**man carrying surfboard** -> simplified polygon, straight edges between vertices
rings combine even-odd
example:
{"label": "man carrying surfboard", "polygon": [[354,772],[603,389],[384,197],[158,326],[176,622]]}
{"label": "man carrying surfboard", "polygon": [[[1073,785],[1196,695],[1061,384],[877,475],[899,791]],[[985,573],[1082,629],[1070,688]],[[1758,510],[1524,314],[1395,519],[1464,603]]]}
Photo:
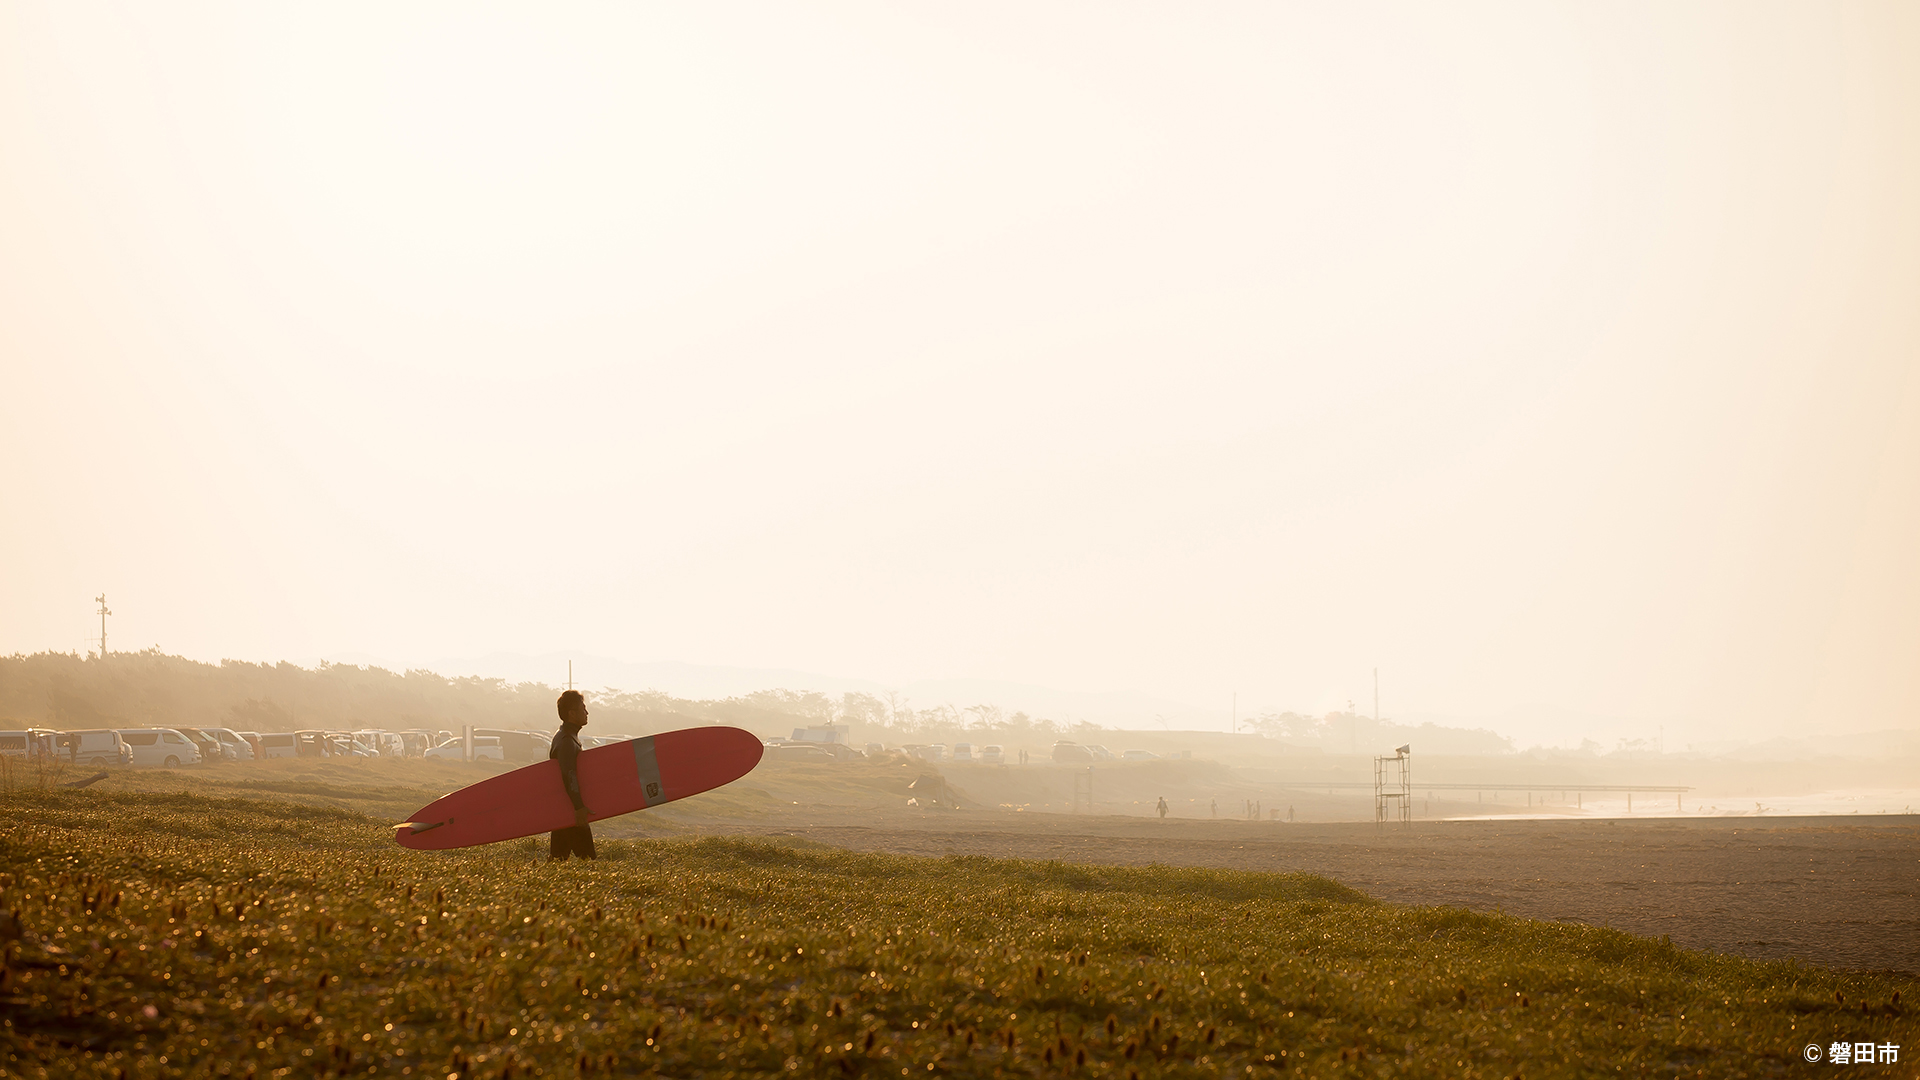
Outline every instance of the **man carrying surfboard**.
{"label": "man carrying surfboard", "polygon": [[552,739],[549,757],[558,763],[563,786],[573,807],[575,824],[552,832],[550,838],[550,861],[565,861],[571,854],[592,860],[596,857],[589,821],[589,812],[585,804],[578,777],[577,764],[581,751],[577,732],[588,723],[588,713],[583,696],[578,690],[567,690],[558,698],[557,707],[562,724]]}

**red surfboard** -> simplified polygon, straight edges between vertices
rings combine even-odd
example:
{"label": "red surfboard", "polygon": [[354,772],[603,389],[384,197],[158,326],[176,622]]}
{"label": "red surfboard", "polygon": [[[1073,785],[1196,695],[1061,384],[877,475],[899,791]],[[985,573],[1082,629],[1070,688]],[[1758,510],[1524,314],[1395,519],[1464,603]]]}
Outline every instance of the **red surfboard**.
{"label": "red surfboard", "polygon": [[[738,728],[717,726],[684,729],[602,746],[580,753],[577,773],[590,820],[600,820],[659,805],[720,787],[752,771],[765,751],[759,737]],[[573,807],[564,789],[557,762],[548,760],[481,781],[436,800],[396,827],[396,838],[403,847],[426,850],[461,848],[509,840],[575,825]]]}

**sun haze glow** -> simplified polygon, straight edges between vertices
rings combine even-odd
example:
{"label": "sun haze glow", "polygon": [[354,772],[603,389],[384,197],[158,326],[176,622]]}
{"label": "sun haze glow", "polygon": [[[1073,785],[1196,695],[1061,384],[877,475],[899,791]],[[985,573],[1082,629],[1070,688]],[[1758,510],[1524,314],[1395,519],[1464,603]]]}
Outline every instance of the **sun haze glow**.
{"label": "sun haze glow", "polygon": [[961,676],[1146,693],[1242,712],[1363,700],[1378,665],[1400,716],[1501,717],[1542,709],[1711,736],[1920,726],[1920,9],[1910,4],[806,5],[132,5],[57,2],[0,8],[0,449],[4,449],[0,650],[84,649],[94,594],[110,595],[116,641],[212,659],[371,654],[406,663],[508,650],[792,668],[890,680]]}

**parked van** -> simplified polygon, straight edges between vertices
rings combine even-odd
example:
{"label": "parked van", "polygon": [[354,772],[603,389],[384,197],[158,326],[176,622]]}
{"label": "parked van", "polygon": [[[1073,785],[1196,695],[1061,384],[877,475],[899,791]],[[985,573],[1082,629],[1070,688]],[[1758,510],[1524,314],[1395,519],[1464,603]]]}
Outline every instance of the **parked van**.
{"label": "parked van", "polygon": [[0,756],[37,762],[52,762],[58,754],[56,741],[60,733],[50,729],[26,729],[14,731],[0,731]]}
{"label": "parked van", "polygon": [[968,743],[955,743],[952,748],[952,761],[957,762],[973,762],[974,758],[972,745]]}
{"label": "parked van", "polygon": [[996,744],[989,744],[982,747],[979,758],[982,763],[996,765],[1003,764],[1005,759],[1003,747]]}
{"label": "parked van", "polygon": [[547,759],[552,737],[550,733],[503,729],[489,729],[475,728],[474,733],[476,739],[483,736],[495,739],[504,756],[504,760],[516,762],[533,762]]}
{"label": "parked van", "polygon": [[170,768],[199,763],[202,759],[198,745],[176,729],[134,729],[120,731],[119,735],[130,748],[132,764]]}
{"label": "parked van", "polygon": [[382,729],[361,729],[352,733],[355,744],[366,752],[376,756],[387,757],[398,757],[403,756],[404,745],[399,737]]}
{"label": "parked van", "polygon": [[72,762],[92,765],[131,764],[133,757],[130,748],[117,731],[108,729],[89,729],[62,733],[55,741],[60,754]]}
{"label": "parked van", "polygon": [[184,726],[173,729],[184,735],[195,744],[199,751],[201,761],[208,763],[217,763],[230,760],[226,749],[218,738],[205,729]]}
{"label": "parked van", "polygon": [[351,734],[346,732],[314,730],[309,729],[295,732],[296,757],[327,757],[356,756]]}
{"label": "parked van", "polygon": [[332,756],[342,756],[358,758],[377,757],[378,752],[371,735],[363,736],[350,731],[329,731],[323,736],[327,741],[329,752]]}
{"label": "parked van", "polygon": [[203,732],[217,740],[227,760],[232,761],[253,761],[256,755],[253,746],[241,733],[225,728],[204,728]]}
{"label": "parked van", "polygon": [[[495,736],[473,736],[473,756],[475,760],[505,760],[499,738]],[[461,738],[456,736],[425,752],[426,759],[460,761],[465,759],[465,751]]]}
{"label": "parked van", "polygon": [[297,756],[297,737],[296,733],[264,733],[258,736],[260,758],[289,758]]}
{"label": "parked van", "polygon": [[1088,747],[1069,741],[1061,740],[1052,745],[1051,756],[1054,763],[1072,765],[1093,763],[1095,759]]}
{"label": "parked van", "polygon": [[264,756],[260,733],[249,731],[238,731],[234,733],[247,744],[254,760],[261,760]]}

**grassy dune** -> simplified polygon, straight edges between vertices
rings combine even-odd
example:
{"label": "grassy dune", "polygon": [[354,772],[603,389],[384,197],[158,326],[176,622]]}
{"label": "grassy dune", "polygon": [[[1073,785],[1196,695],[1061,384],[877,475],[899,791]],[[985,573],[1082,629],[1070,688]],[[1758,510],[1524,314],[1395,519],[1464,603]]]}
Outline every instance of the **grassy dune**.
{"label": "grassy dune", "polygon": [[1893,995],[1914,996],[1914,980],[1727,959],[1590,927],[1379,904],[1321,877],[1160,868],[1100,868],[980,858],[910,859],[738,840],[612,840],[599,864],[542,865],[532,841],[456,853],[404,852],[380,822],[349,808],[175,792],[15,790],[0,796],[0,1070],[9,1076],[358,1075],[445,1077],[664,1075],[1566,1076],[1799,1074],[1801,1047],[1841,1039],[1899,1043],[1916,1029]]}

